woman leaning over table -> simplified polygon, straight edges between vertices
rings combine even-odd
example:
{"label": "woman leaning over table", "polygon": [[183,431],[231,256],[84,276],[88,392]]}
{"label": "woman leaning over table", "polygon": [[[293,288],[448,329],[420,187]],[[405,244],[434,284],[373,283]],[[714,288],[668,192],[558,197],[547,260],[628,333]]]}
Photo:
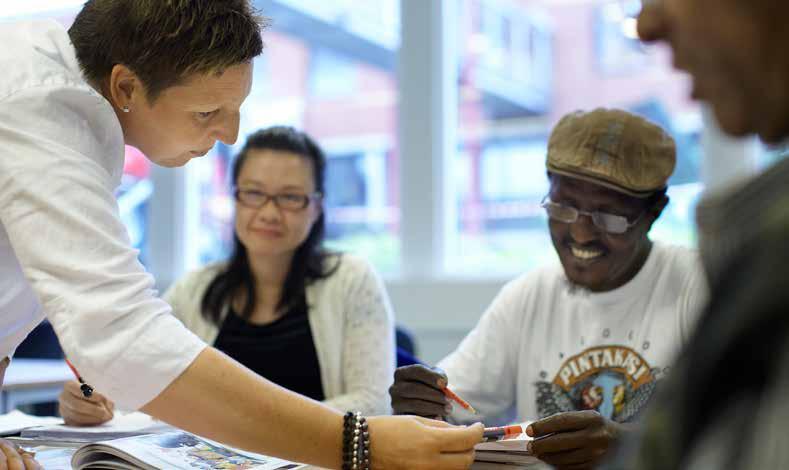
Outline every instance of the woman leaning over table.
{"label": "woman leaning over table", "polygon": [[[232,174],[236,206],[233,253],[228,261],[211,265],[191,273],[168,290],[164,298],[173,308],[174,313],[193,333],[254,372],[292,391],[322,402],[340,411],[357,410],[370,414],[388,413],[390,409],[387,391],[394,373],[394,323],[385,289],[373,269],[365,261],[347,254],[329,253],[321,246],[326,226],[322,204],[325,193],[324,177],[326,164],[323,152],[309,136],[290,127],[273,127],[253,133],[234,162]],[[67,384],[60,400],[60,412],[69,425],[96,425],[113,418],[113,403],[99,393],[85,399],[77,381]]]}
{"label": "woman leaning over table", "polygon": [[[86,380],[125,409],[140,409],[173,425],[237,447],[337,469],[344,459],[343,413],[272,384],[206,344],[173,317],[169,305],[154,295],[152,278],[138,262],[119,217],[113,191],[120,181],[124,143],[137,147],[157,165],[175,167],[207,152],[219,140],[232,144],[237,137],[240,106],[252,87],[252,59],[262,52],[261,23],[246,0],[88,0],[67,32],[55,22],[0,23],[0,103],[0,313],[0,357],[8,357],[39,320],[48,317],[64,350]],[[463,468],[473,460],[473,444],[481,438],[481,426],[453,427],[410,417],[370,417],[369,425],[372,468]],[[3,449],[6,456],[18,459],[17,453]]]}

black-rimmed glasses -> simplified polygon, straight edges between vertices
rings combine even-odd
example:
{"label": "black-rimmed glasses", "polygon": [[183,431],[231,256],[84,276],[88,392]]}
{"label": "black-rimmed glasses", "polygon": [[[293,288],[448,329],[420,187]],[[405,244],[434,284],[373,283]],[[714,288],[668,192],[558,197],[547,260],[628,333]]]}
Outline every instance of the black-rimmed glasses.
{"label": "black-rimmed glasses", "polygon": [[584,211],[571,206],[561,204],[551,201],[547,195],[542,201],[540,206],[545,209],[550,218],[559,222],[570,224],[577,222],[578,218],[582,215],[588,216],[596,227],[612,234],[623,234],[638,223],[646,212],[642,212],[634,221],[630,222],[627,217],[598,211],[590,212]]}
{"label": "black-rimmed glasses", "polygon": [[280,209],[290,211],[300,211],[309,206],[310,202],[318,200],[323,196],[318,191],[310,194],[284,193],[280,194],[270,194],[254,189],[247,189],[235,188],[234,193],[235,199],[244,206],[255,209],[259,209],[271,200]]}

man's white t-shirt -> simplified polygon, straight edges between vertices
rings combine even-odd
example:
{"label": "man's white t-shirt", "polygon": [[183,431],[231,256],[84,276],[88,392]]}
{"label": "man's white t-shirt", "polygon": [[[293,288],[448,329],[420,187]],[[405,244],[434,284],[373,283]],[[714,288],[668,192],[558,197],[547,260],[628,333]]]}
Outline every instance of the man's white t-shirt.
{"label": "man's white t-shirt", "polygon": [[46,316],[51,322],[62,347],[81,374],[96,389],[114,399],[122,408],[135,409],[153,399],[188,367],[206,345],[172,317],[170,307],[155,295],[153,280],[138,261],[119,216],[114,191],[120,183],[124,153],[123,132],[110,103],[85,82],[66,30],[53,20],[17,23],[0,23],[0,178],[0,359],[12,355],[19,343]]}
{"label": "man's white t-shirt", "polygon": [[687,339],[707,299],[707,287],[698,255],[689,249],[655,243],[643,267],[633,279],[621,287],[609,292],[593,293],[569,284],[559,263],[526,274],[507,284],[483,316],[477,326],[463,341],[458,348],[438,365],[448,374],[450,388],[473,405],[486,423],[496,424],[537,419],[559,412],[592,409],[617,422],[630,421],[640,412],[652,394],[657,383],[668,372],[675,357]]}

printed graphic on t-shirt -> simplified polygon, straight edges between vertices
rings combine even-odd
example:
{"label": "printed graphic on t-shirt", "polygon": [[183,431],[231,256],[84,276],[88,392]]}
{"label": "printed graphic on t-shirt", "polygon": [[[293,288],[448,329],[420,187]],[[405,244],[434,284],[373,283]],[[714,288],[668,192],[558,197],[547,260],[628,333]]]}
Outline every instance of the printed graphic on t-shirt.
{"label": "printed graphic on t-shirt", "polygon": [[596,410],[604,417],[617,422],[626,422],[632,420],[646,405],[656,386],[659,368],[652,368],[642,356],[628,346],[608,345],[589,348],[578,354],[567,359],[561,366],[552,382],[536,382],[538,412],[541,418],[560,412],[583,410]]}

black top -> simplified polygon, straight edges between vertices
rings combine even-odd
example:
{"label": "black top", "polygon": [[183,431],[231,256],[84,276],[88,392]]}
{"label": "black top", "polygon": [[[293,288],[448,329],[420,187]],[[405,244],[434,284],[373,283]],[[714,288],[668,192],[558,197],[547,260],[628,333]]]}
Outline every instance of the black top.
{"label": "black top", "polygon": [[243,319],[231,309],[222,324],[214,346],[259,375],[287,389],[319,401],[325,398],[322,386],[320,368],[311,330],[306,311],[291,311],[271,323],[264,325],[256,325]]}

